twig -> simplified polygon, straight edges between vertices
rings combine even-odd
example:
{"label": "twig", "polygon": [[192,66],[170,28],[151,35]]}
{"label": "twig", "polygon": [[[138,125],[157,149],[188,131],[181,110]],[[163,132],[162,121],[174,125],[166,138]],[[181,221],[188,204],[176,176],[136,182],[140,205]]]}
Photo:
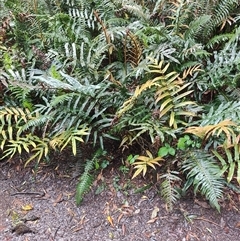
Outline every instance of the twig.
{"label": "twig", "polygon": [[23,195],[35,195],[39,197],[42,197],[46,194],[43,192],[16,192],[11,194],[10,195],[10,196]]}
{"label": "twig", "polygon": [[54,241],[55,239],[55,238],[59,229],[60,229],[60,226],[58,226],[54,233],[53,238]]}
{"label": "twig", "polygon": [[218,224],[208,219],[201,217],[197,217],[193,219],[198,220],[200,220],[208,222],[213,224],[217,226],[222,228],[221,225]]}

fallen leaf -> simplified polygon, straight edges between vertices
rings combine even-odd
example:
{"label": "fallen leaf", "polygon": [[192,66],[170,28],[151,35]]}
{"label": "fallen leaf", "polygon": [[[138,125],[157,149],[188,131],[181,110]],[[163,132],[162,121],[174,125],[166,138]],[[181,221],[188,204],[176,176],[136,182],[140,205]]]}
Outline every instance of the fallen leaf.
{"label": "fallen leaf", "polygon": [[152,219],[151,219],[146,223],[149,224],[154,223],[158,218],[157,216],[156,218]]}
{"label": "fallen leaf", "polygon": [[153,210],[151,215],[151,219],[153,219],[157,217],[159,210],[159,209],[156,205]]}
{"label": "fallen leaf", "polygon": [[81,230],[82,229],[83,229],[82,225],[81,227],[76,227],[78,228],[73,229],[73,232],[77,232]]}
{"label": "fallen leaf", "polygon": [[6,229],[6,227],[2,225],[0,225],[0,226],[0,232],[4,232],[2,231]]}
{"label": "fallen leaf", "polygon": [[33,210],[33,206],[30,204],[28,204],[23,206],[20,208],[24,211],[28,211]]}
{"label": "fallen leaf", "polygon": [[61,202],[62,201],[64,200],[62,198],[63,196],[61,192],[56,199],[55,198],[53,206],[56,206],[56,204]]}
{"label": "fallen leaf", "polygon": [[122,213],[121,213],[118,218],[117,222],[119,223],[122,218],[124,214]]}
{"label": "fallen leaf", "polygon": [[113,220],[111,216],[107,216],[107,220],[110,224],[113,228],[114,227]]}
{"label": "fallen leaf", "polygon": [[84,220],[86,216],[87,215],[83,215],[81,218],[80,222],[81,226],[85,221]]}
{"label": "fallen leaf", "polygon": [[149,238],[148,239],[152,237],[150,236],[152,236],[150,232],[146,232],[144,233],[143,233],[145,237]]}
{"label": "fallen leaf", "polygon": [[111,231],[109,234],[109,238],[112,239],[114,239],[114,235]]}
{"label": "fallen leaf", "polygon": [[134,214],[139,214],[140,213],[140,209],[136,209],[134,212]]}
{"label": "fallen leaf", "polygon": [[146,201],[147,199],[148,201],[148,197],[146,196],[142,196],[139,202],[138,201],[138,206],[140,206],[142,202]]}
{"label": "fallen leaf", "polygon": [[240,220],[236,225],[235,227],[238,228],[240,228]]}
{"label": "fallen leaf", "polygon": [[126,229],[124,224],[122,224],[122,235],[124,236],[126,232]]}

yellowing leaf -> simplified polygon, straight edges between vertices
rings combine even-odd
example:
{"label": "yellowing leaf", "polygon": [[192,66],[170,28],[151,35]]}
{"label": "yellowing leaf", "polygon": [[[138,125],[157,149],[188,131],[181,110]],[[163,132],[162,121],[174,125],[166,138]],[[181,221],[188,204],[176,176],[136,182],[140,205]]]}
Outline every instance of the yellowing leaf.
{"label": "yellowing leaf", "polygon": [[219,123],[214,125],[200,126],[196,126],[190,127],[184,132],[193,134],[203,139],[203,138],[207,139],[211,136],[215,135],[216,131],[218,137],[222,132],[226,135],[229,140],[230,136],[234,135],[234,132],[231,126],[237,126],[235,123],[230,120],[225,120],[220,122]]}
{"label": "yellowing leaf", "polygon": [[109,214],[107,217],[107,221],[109,222],[112,227],[114,227],[113,220],[111,216]]}
{"label": "yellowing leaf", "polygon": [[28,204],[23,206],[20,208],[24,211],[28,211],[33,210],[33,206],[30,204]]}
{"label": "yellowing leaf", "polygon": [[151,215],[151,219],[153,219],[157,217],[159,210],[159,209],[156,205],[153,210]]}
{"label": "yellowing leaf", "polygon": [[137,169],[132,178],[132,179],[139,175],[142,171],[142,173],[144,177],[147,171],[147,166],[149,166],[154,169],[155,169],[155,165],[156,165],[160,166],[159,161],[161,161],[163,160],[162,157],[158,157],[154,158],[151,152],[147,150],[146,151],[146,152],[148,156],[140,156],[135,160],[139,160],[135,162],[131,165],[135,165],[134,168],[135,169]]}

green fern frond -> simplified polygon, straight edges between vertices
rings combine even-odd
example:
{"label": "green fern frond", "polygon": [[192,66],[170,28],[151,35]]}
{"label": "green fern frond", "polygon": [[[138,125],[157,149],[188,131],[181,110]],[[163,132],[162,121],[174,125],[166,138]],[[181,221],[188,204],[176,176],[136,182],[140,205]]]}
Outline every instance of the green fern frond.
{"label": "green fern frond", "polygon": [[100,158],[103,153],[104,153],[102,149],[98,149],[95,153],[91,160],[86,160],[86,162],[83,174],[81,176],[78,185],[77,183],[76,194],[76,201],[77,205],[80,205],[81,201],[82,202],[84,194],[89,190],[92,184],[93,180],[93,176],[91,173],[94,168],[94,165],[96,161]]}
{"label": "green fern frond", "polygon": [[166,203],[167,211],[171,211],[173,208],[173,204],[180,198],[180,194],[179,193],[174,186],[174,185],[176,182],[180,182],[182,180],[178,177],[179,173],[177,172],[168,170],[166,174],[161,175],[160,178],[164,180],[161,184],[160,186],[161,190],[161,195],[165,201]]}
{"label": "green fern frond", "polygon": [[148,21],[150,17],[149,13],[147,12],[146,11],[143,7],[144,6],[139,5],[134,1],[129,1],[128,3],[123,5],[123,8],[129,13],[133,16],[138,18],[139,20],[139,18],[143,20]]}
{"label": "green fern frond", "polygon": [[201,32],[205,27],[207,22],[210,20],[211,16],[209,15],[204,15],[199,17],[193,21],[190,22],[189,27],[186,32],[184,37],[187,39],[191,39],[192,38],[197,39],[198,37],[199,32]]}
{"label": "green fern frond", "polygon": [[209,39],[212,35],[216,28],[220,26],[226,18],[230,16],[231,14],[236,8],[239,4],[238,0],[221,0],[214,3],[212,5],[211,19],[205,24],[209,27],[201,29],[204,30],[200,33],[203,35],[199,37],[205,40]]}
{"label": "green fern frond", "polygon": [[208,48],[212,48],[216,45],[219,45],[227,42],[232,39],[235,35],[235,33],[226,33],[224,34],[216,35],[212,38],[209,41],[206,46]]}
{"label": "green fern frond", "polygon": [[221,101],[223,102],[219,105],[214,106],[214,105],[211,106],[207,113],[203,113],[202,116],[200,123],[201,126],[212,125],[218,124],[220,122],[224,120],[228,119],[236,123],[239,123],[240,119],[240,105],[239,101]]}
{"label": "green fern frond", "polygon": [[220,208],[219,201],[223,194],[224,183],[221,177],[221,170],[218,164],[214,159],[214,157],[207,153],[203,151],[196,151],[198,150],[187,153],[182,165],[182,169],[186,176],[187,180],[192,180],[191,184],[192,183],[194,190],[195,195],[199,190],[202,195],[204,195],[208,201],[209,200],[210,204],[214,207],[220,212]]}

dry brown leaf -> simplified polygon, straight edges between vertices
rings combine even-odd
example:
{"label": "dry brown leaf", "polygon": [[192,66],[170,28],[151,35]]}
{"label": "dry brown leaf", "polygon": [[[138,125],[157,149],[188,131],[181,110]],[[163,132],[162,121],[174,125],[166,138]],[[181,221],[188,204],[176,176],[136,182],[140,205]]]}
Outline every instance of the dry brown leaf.
{"label": "dry brown leaf", "polygon": [[63,197],[62,199],[63,195],[61,192],[56,199],[55,198],[53,206],[56,206],[56,204],[61,202],[62,200],[63,202]]}
{"label": "dry brown leaf", "polygon": [[122,235],[124,236],[126,232],[126,229],[124,224],[122,224]]}
{"label": "dry brown leaf", "polygon": [[122,213],[121,213],[118,218],[117,220],[118,224],[122,218],[124,214]]}
{"label": "dry brown leaf", "polygon": [[77,232],[81,230],[82,229],[84,228],[81,226],[79,227],[78,227],[74,229],[73,228],[73,232]]}
{"label": "dry brown leaf", "polygon": [[104,178],[102,174],[102,170],[98,175],[94,182],[93,181],[93,185],[94,187],[98,186],[98,182],[101,180],[103,183],[104,179]]}
{"label": "dry brown leaf", "polygon": [[87,215],[83,215],[81,218],[80,223],[79,221],[80,225],[83,225],[85,221],[84,220],[86,216]]}
{"label": "dry brown leaf", "polygon": [[146,223],[149,224],[154,223],[158,218],[158,217],[151,219]]}
{"label": "dry brown leaf", "polygon": [[236,228],[240,228],[240,220],[235,226]]}
{"label": "dry brown leaf", "polygon": [[143,233],[145,237],[149,238],[147,239],[151,238],[152,234],[150,232],[147,232]]}
{"label": "dry brown leaf", "polygon": [[157,217],[159,210],[159,209],[156,205],[153,210],[151,215],[151,219],[153,219]]}

